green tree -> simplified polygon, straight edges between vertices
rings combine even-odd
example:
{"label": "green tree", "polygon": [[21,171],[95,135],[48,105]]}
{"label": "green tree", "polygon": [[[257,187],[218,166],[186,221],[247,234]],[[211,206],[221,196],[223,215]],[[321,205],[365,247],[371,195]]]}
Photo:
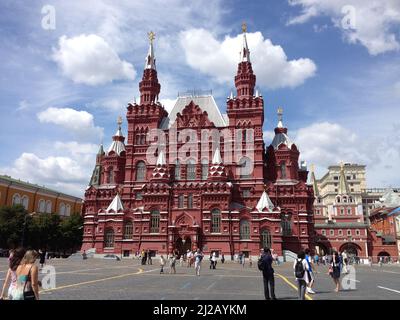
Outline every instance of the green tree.
{"label": "green tree", "polygon": [[60,231],[62,240],[60,244],[64,252],[69,251],[73,252],[80,248],[82,243],[83,233],[83,219],[81,215],[77,213],[75,213],[70,216],[62,220],[60,226]]}
{"label": "green tree", "polygon": [[23,232],[25,216],[27,212],[22,205],[18,205],[14,206],[6,206],[0,207],[0,247],[5,248],[13,248],[18,247],[21,243]]}

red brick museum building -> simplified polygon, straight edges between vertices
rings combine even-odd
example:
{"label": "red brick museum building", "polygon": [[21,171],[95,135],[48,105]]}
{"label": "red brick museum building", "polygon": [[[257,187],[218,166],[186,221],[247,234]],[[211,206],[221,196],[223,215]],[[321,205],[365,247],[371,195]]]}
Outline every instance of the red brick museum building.
{"label": "red brick museum building", "polygon": [[91,180],[85,192],[83,250],[94,250],[98,254],[114,253],[128,256],[144,249],[163,255],[177,249],[181,254],[189,249],[201,248],[205,253],[216,251],[229,257],[240,252],[253,256],[258,255],[261,247],[270,246],[282,257],[284,250],[296,252],[303,247],[312,247],[313,231],[313,187],[307,184],[308,171],[304,163],[299,166],[299,151],[288,135],[288,130],[282,122],[282,109],[278,110],[279,119],[273,140],[266,145],[263,138],[264,100],[255,88],[256,76],[252,68],[245,30],[244,29],[241,56],[234,81],[237,95],[232,93],[226,102],[226,114],[221,113],[212,95],[193,93],[180,96],[169,114],[158,100],[161,88],[158,80],[153,45],[151,38],[142,79],[139,85],[140,97],[139,103],[128,104],[126,118],[128,131],[125,137],[121,129],[121,119],[109,149],[100,148]]}

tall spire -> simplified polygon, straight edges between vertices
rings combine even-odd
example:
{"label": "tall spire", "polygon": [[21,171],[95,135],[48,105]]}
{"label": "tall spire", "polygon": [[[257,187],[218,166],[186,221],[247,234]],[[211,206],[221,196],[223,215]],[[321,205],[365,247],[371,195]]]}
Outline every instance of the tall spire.
{"label": "tall spire", "polygon": [[256,80],[256,77],[253,72],[252,67],[250,60],[250,51],[248,47],[246,34],[247,32],[247,27],[244,22],[242,25],[243,38],[242,47],[240,53],[240,60],[238,66],[237,74],[235,77],[235,84],[237,91],[237,98],[245,97],[250,98],[248,97],[253,97],[255,84]]}
{"label": "tall spire", "polygon": [[349,188],[345,175],[344,168],[344,164],[342,160],[340,163],[340,170],[339,183],[338,194],[341,195],[346,195],[350,194],[349,189]]}
{"label": "tall spire", "polygon": [[145,62],[145,69],[152,69],[156,70],[156,61],[154,53],[153,42],[155,38],[155,33],[152,31],[151,30],[148,34],[149,42],[149,47],[147,56]]}
{"label": "tall spire", "polygon": [[282,107],[278,107],[277,112],[278,117],[278,121],[277,128],[281,128],[285,127],[283,125],[283,120],[282,122],[283,116],[283,109]]}
{"label": "tall spire", "polygon": [[246,34],[247,32],[247,26],[245,22],[243,22],[242,27],[243,36],[243,40],[240,57],[241,58],[241,62],[250,62],[250,51],[248,47]]}
{"label": "tall spire", "polygon": [[153,42],[155,38],[155,33],[151,31],[148,34],[149,42],[149,49],[148,53],[146,57],[145,67],[143,73],[142,80],[139,84],[140,98],[140,105],[147,104],[152,104],[158,100],[158,96],[160,92],[160,85],[158,81],[155,61],[156,61],[154,53]]}
{"label": "tall spire", "polygon": [[314,164],[311,164],[311,182],[313,186],[314,194],[317,198],[319,195],[319,191],[316,178],[315,177],[315,171],[314,173],[315,168]]}

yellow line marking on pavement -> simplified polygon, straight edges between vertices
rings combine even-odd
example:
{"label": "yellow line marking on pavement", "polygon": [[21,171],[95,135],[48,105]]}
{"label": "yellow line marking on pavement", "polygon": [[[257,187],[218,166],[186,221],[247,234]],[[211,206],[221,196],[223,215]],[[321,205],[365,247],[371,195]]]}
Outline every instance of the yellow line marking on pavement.
{"label": "yellow line marking on pavement", "polygon": [[[275,274],[283,280],[297,292],[298,290],[298,288],[284,276],[280,274]],[[314,300],[307,294],[305,294],[305,298],[308,300]]]}
{"label": "yellow line marking on pavement", "polygon": [[88,281],[77,283],[69,285],[62,286],[51,289],[43,290],[38,293],[59,290],[83,285],[106,281],[115,279],[122,278],[134,275],[141,274],[145,272],[150,272],[158,269],[151,270],[145,271],[142,269],[140,267],[138,272],[125,274],[111,277],[99,279]]}

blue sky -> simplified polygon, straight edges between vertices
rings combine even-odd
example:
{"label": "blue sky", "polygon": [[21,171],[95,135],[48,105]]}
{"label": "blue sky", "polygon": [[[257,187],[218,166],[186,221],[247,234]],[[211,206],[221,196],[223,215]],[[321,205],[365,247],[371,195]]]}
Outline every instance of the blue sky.
{"label": "blue sky", "polygon": [[[138,95],[138,88],[148,44],[147,32],[152,30],[156,33],[155,50],[161,90],[160,100],[169,108],[179,91],[190,89],[212,89],[219,107],[224,111],[226,98],[234,86],[233,81],[241,43],[241,22],[247,21],[249,44],[257,85],[265,100],[265,141],[270,144],[277,120],[276,111],[278,105],[284,107],[284,122],[289,128],[289,135],[300,148],[302,159],[316,165],[317,176],[324,174],[327,166],[341,161],[367,164],[367,185],[371,187],[400,186],[400,43],[400,3],[396,0],[369,1],[351,0],[230,1],[202,1],[162,0],[136,1],[40,1],[30,2],[5,0],[0,2],[0,120],[0,172],[81,196],[91,174],[98,145],[102,140],[107,147],[116,128],[116,120],[119,115],[124,116],[126,104]],[[53,6],[55,15],[55,29],[43,28],[43,20],[48,23],[46,5]],[[349,17],[350,28],[342,23],[343,17]]]}

